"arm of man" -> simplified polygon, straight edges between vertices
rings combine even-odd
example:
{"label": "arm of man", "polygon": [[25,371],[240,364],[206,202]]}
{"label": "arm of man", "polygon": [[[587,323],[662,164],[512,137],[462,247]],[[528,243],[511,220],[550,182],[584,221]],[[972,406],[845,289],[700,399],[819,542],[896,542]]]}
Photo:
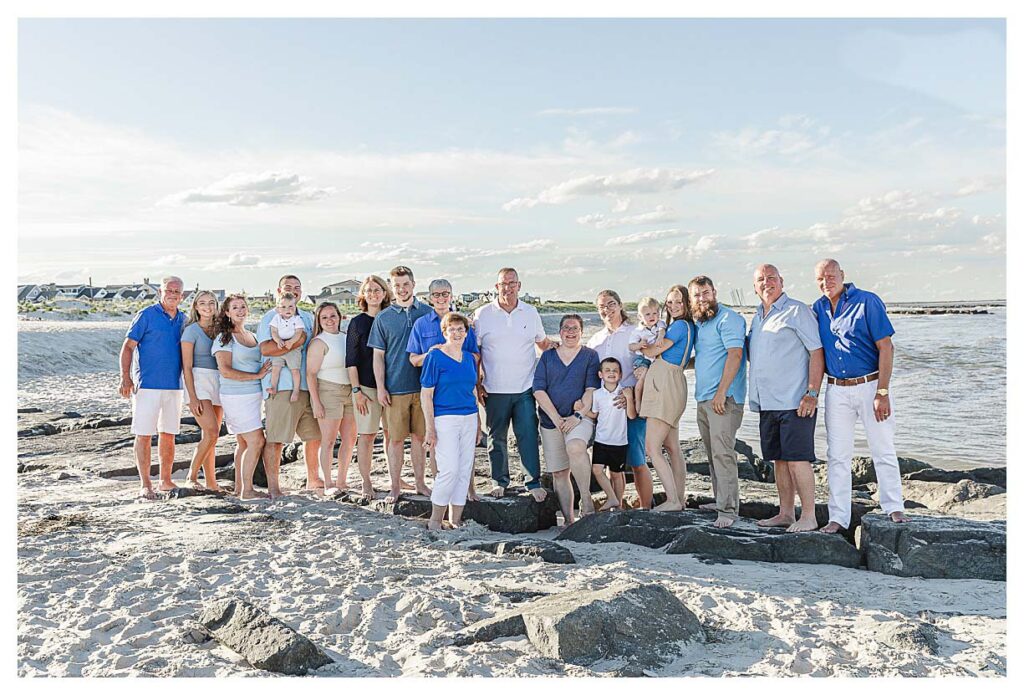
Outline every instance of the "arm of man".
{"label": "arm of man", "polygon": [[130,373],[133,353],[139,342],[130,338],[126,338],[122,345],[119,356],[119,360],[121,379],[119,389],[120,395],[124,398],[130,398],[135,388]]}
{"label": "arm of man", "polygon": [[634,391],[632,387],[627,387],[623,389],[623,394],[625,395],[626,403],[627,417],[630,419],[635,419],[638,415],[635,403]]}
{"label": "arm of man", "polygon": [[373,348],[373,369],[375,378],[377,385],[378,401],[385,406],[390,406],[390,395],[385,386],[385,373],[386,369],[385,362],[385,352],[383,349]]}
{"label": "arm of man", "polygon": [[[878,389],[889,389],[894,360],[894,346],[890,337],[888,336],[876,341],[876,346],[879,351],[879,368]],[[891,403],[888,395],[883,396],[876,394],[873,405],[876,421],[881,422],[891,416]]]}
{"label": "arm of man", "polygon": [[306,339],[306,331],[302,328],[297,328],[293,337],[284,343],[285,348],[289,350],[295,349],[295,347],[304,343]]}
{"label": "arm of man", "polygon": [[[823,349],[819,348],[809,352],[808,380],[808,390],[819,392],[824,373],[824,358]],[[797,415],[801,417],[809,417],[813,416],[817,407],[819,399],[806,393],[802,398],[797,411]]]}
{"label": "arm of man", "polygon": [[725,404],[728,391],[741,366],[743,358],[743,347],[727,348],[727,357],[723,371],[721,380],[715,395],[712,400],[712,408],[717,415],[724,415],[725,411]]}

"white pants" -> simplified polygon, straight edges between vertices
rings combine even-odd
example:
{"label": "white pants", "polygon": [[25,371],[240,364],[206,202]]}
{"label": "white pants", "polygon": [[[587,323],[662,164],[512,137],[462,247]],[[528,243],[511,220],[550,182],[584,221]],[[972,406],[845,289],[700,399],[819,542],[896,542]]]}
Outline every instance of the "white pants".
{"label": "white pants", "polygon": [[876,422],[873,403],[878,385],[878,380],[852,386],[829,385],[825,391],[824,414],[826,428],[829,494],[829,519],[845,528],[849,527],[851,515],[851,465],[854,447],[854,431],[856,420],[860,419],[864,428],[877,479],[882,510],[886,515],[903,510],[902,483],[894,441],[894,401],[890,390],[891,415],[882,422]]}
{"label": "white pants", "polygon": [[469,483],[472,474],[477,432],[477,414],[469,415],[446,415],[435,417],[434,421],[437,439],[434,449],[434,457],[438,472],[431,496],[431,502],[438,506],[454,505],[459,506],[465,505]]}
{"label": "white pants", "polygon": [[180,420],[182,411],[183,393],[182,389],[156,389],[138,388],[134,394],[132,401],[132,419],[131,430],[132,434],[145,436],[159,433],[178,434],[180,429]]}

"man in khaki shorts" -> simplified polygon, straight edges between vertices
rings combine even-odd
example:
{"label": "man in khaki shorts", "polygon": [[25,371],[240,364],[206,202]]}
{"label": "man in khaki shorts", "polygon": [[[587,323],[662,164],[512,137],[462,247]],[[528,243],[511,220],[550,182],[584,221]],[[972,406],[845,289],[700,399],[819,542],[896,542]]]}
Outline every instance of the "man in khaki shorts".
{"label": "man in khaki shorts", "polygon": [[368,346],[374,350],[374,370],[378,399],[384,406],[384,415],[389,435],[387,456],[391,481],[390,492],[384,501],[395,502],[401,493],[401,472],[404,462],[404,441],[411,436],[411,458],[417,494],[429,496],[431,492],[425,482],[426,452],[422,445],[426,432],[425,420],[420,404],[420,369],[410,363],[407,347],[415,320],[433,311],[430,306],[416,300],[414,292],[415,284],[413,273],[407,266],[397,266],[389,272],[389,281],[396,300],[377,315],[371,328]]}
{"label": "man in khaki shorts", "polygon": [[[313,316],[307,311],[299,309],[298,314],[305,327],[306,339],[301,349],[300,390],[298,399],[291,402],[292,376],[289,370],[282,370],[277,393],[267,394],[270,384],[270,372],[262,379],[265,398],[266,442],[263,452],[263,457],[268,483],[268,492],[272,498],[285,494],[280,488],[279,473],[283,444],[291,443],[297,433],[303,443],[304,456],[307,469],[306,490],[324,489],[324,484],[318,473],[318,454],[321,436],[319,426],[313,414],[306,379],[306,352],[313,333]],[[276,309],[270,309],[262,319],[256,332],[262,355],[269,358],[283,355],[287,350],[277,346],[271,334],[270,323],[277,314]],[[299,278],[293,275],[286,275],[280,278],[276,292],[278,299],[287,292],[301,298],[302,287]]]}

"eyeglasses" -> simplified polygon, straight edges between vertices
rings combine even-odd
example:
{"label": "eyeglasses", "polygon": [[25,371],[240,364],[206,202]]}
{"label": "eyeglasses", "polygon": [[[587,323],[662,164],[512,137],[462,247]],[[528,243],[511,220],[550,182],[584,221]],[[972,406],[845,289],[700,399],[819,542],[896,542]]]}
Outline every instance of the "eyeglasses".
{"label": "eyeglasses", "polygon": [[430,296],[434,298],[450,298],[452,294],[450,291],[443,291],[441,292],[431,292]]}
{"label": "eyeglasses", "polygon": [[610,301],[601,305],[600,303],[596,305],[599,310],[613,309],[619,306],[618,302]]}
{"label": "eyeglasses", "polygon": [[569,333],[577,333],[581,332],[581,328],[574,326],[561,327],[560,332]]}

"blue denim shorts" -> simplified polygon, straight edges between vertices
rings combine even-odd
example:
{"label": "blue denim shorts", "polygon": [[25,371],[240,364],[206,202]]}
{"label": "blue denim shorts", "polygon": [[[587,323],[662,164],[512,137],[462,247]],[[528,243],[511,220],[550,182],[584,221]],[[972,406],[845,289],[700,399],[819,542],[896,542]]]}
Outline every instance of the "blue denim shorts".
{"label": "blue denim shorts", "polygon": [[633,369],[642,368],[649,368],[653,362],[651,360],[641,355],[637,355],[633,361]]}

